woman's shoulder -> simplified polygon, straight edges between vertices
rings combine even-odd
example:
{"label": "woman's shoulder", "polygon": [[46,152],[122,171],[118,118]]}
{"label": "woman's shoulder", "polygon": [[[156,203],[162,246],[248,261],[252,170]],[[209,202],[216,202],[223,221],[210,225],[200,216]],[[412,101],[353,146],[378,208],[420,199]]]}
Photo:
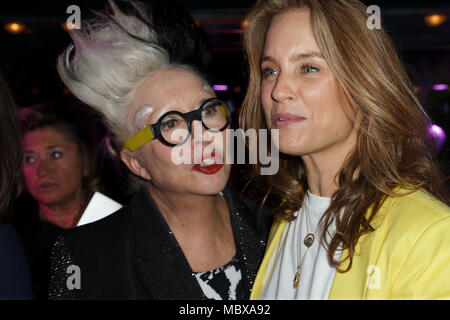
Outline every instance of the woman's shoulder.
{"label": "woman's shoulder", "polygon": [[396,299],[449,299],[450,295],[448,274],[450,267],[450,210],[448,206],[423,190],[408,192],[404,190],[403,195],[391,199],[389,214],[386,218],[386,223],[380,234],[384,236],[384,243],[382,247],[385,251],[384,255],[389,266],[397,266],[396,276],[391,293],[392,297]]}
{"label": "woman's shoulder", "polygon": [[126,234],[130,227],[130,217],[129,213],[130,209],[127,205],[102,219],[66,230],[63,235],[66,241],[82,245],[86,242],[93,243],[91,242],[101,243],[112,237],[119,237]]}
{"label": "woman's shoulder", "polygon": [[426,225],[438,221],[442,219],[445,220],[450,217],[450,207],[423,189],[419,189],[411,192],[405,189],[398,189],[396,192],[398,196],[388,198],[388,209],[393,212],[392,218],[400,220],[403,222],[412,221],[424,223]]}
{"label": "woman's shoulder", "polygon": [[234,212],[229,212],[232,214],[237,214],[247,226],[253,229],[262,237],[266,239],[273,222],[272,209],[266,206],[262,206],[256,202],[242,197],[238,195],[233,191],[229,188],[224,188],[223,193],[227,201],[230,206],[230,211],[236,211]]}
{"label": "woman's shoulder", "polygon": [[28,266],[23,249],[13,227],[9,224],[0,224],[0,299],[31,299],[31,280]]}
{"label": "woman's shoulder", "polygon": [[14,229],[11,224],[8,224],[0,223],[0,253],[4,253],[6,250],[10,250],[18,248],[21,249],[20,244]]}
{"label": "woman's shoulder", "polygon": [[450,208],[444,203],[440,201],[427,192],[420,189],[412,192],[405,189],[398,189],[396,192],[399,196],[388,197],[381,209],[380,215],[382,218],[379,228],[389,230],[389,233],[397,238],[405,240],[409,243],[414,243],[422,235],[434,229],[435,236],[439,237],[437,230],[448,233],[450,226]]}
{"label": "woman's shoulder", "polygon": [[82,225],[72,229],[67,230],[64,234],[64,242],[74,251],[81,251],[118,250],[119,248],[124,248],[131,244],[132,239],[136,236],[137,229],[153,226],[156,228],[161,224],[157,218],[153,211],[156,210],[152,205],[150,197],[145,190],[140,190],[134,194],[130,202],[116,211],[99,220]]}

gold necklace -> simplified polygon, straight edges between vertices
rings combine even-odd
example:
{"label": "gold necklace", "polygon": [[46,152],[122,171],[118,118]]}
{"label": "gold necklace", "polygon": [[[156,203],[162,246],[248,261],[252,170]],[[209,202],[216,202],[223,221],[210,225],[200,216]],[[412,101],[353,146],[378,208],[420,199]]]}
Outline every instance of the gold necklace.
{"label": "gold necklace", "polygon": [[[300,278],[300,273],[304,258],[305,258],[306,254],[310,248],[313,244],[317,235],[319,228],[318,229],[314,234],[309,232],[309,228],[308,215],[309,208],[308,206],[308,211],[306,205],[304,208],[307,231],[307,234],[303,240],[303,243],[307,248],[297,266],[297,269],[294,278],[293,283],[293,287],[295,290],[298,286],[298,285]],[[300,229],[298,233],[298,243],[299,243],[298,247],[300,247],[300,242],[301,226],[300,224]],[[298,254],[297,252],[297,256],[298,258]],[[309,202],[308,205],[309,207]]]}

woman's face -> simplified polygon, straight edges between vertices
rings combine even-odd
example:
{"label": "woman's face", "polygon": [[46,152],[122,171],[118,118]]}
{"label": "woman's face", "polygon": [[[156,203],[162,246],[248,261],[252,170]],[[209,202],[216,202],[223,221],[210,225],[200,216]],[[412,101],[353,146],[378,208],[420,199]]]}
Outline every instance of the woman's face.
{"label": "woman's face", "polygon": [[291,155],[309,156],[320,155],[330,156],[344,149],[348,150],[353,147],[356,141],[356,132],[350,116],[338,98],[338,88],[336,80],[323,57],[315,40],[310,23],[309,10],[292,10],[274,17],[267,32],[261,62],[262,81],[261,86],[261,98],[268,128],[273,129],[279,129],[279,148],[281,152]]}
{"label": "woman's face", "polygon": [[82,158],[77,144],[69,140],[60,130],[50,127],[32,130],[24,135],[24,160],[22,168],[25,180],[26,186],[32,197],[39,202],[47,205],[58,204],[62,204],[73,199],[77,195],[81,193],[83,175],[88,174],[84,168]]}
{"label": "woman's face", "polygon": [[[193,128],[189,140],[181,146],[169,147],[157,139],[150,141],[143,145],[133,154],[125,150],[121,152],[122,159],[134,173],[151,182],[149,188],[157,188],[159,192],[184,195],[190,194],[201,195],[211,195],[216,194],[222,190],[228,181],[230,170],[230,165],[224,164],[225,131],[216,134],[216,138],[206,134],[201,122],[195,120],[191,123]],[[201,103],[209,98],[215,97],[214,91],[192,72],[178,68],[160,71],[149,76],[137,91],[128,119],[129,126],[134,127],[136,131],[142,129],[146,126],[156,123],[164,113],[175,110],[184,113],[198,109]],[[202,166],[198,164],[202,162],[202,158],[215,158],[217,163],[221,163],[224,165]],[[190,149],[190,159],[180,164],[176,159],[179,154],[187,155]],[[193,151],[195,144],[197,151]]]}

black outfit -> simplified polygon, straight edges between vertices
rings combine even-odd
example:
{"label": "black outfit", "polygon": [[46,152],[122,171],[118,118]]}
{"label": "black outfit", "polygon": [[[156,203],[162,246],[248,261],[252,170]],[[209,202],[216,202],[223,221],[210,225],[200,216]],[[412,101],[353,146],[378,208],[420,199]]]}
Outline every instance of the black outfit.
{"label": "black outfit", "polygon": [[[206,298],[180,246],[147,190],[143,189],[136,194],[128,205],[115,213],[99,221],[70,230],[56,242],[52,257],[52,275],[49,298],[60,299],[183,299],[199,300]],[[223,193],[228,204],[241,273],[243,289],[237,299],[248,299],[256,273],[263,256],[267,237],[272,220],[271,213],[265,209],[258,225],[256,216],[257,207],[241,200],[235,196],[226,188]],[[69,290],[66,282],[72,274],[66,272],[72,263],[80,268],[81,288]]]}
{"label": "black outfit", "polygon": [[9,299],[32,299],[31,279],[29,270],[25,255],[24,250],[17,236],[13,227],[9,224],[0,224],[0,300]]}
{"label": "black outfit", "polygon": [[30,266],[34,299],[43,300],[48,298],[48,288],[50,277],[50,259],[52,247],[56,241],[58,236],[63,234],[66,230],[50,223],[40,220],[38,203],[30,195],[25,193],[17,198],[14,205],[14,213],[12,216],[12,223],[17,232],[25,250],[27,259]]}

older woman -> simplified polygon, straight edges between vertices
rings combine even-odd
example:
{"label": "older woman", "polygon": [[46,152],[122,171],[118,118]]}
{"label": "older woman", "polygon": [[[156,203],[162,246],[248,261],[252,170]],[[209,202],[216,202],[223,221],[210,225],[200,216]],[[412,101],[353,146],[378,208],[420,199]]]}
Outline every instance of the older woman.
{"label": "older woman", "polygon": [[252,292],[252,299],[429,299],[450,298],[450,216],[449,201],[438,166],[435,162],[428,129],[429,121],[413,92],[412,87],[389,39],[382,29],[369,29],[366,24],[368,19],[367,8],[357,0],[259,0],[249,15],[245,43],[251,69],[249,90],[241,113],[247,127],[279,130],[279,151],[290,157],[283,156],[278,175],[270,177],[268,190],[273,190],[281,199],[264,258]]}
{"label": "older woman", "polygon": [[[115,143],[122,160],[138,180],[141,187],[127,206],[105,219],[78,228],[61,239],[54,253],[56,263],[51,297],[59,298],[110,299],[247,299],[265,246],[265,232],[257,229],[254,210],[234,196],[226,187],[231,165],[225,164],[224,131],[229,125],[230,113],[225,104],[216,98],[214,92],[200,75],[190,67],[171,63],[169,55],[159,44],[143,10],[138,10],[139,14],[127,16],[111,1],[112,12],[87,23],[79,31],[72,34],[74,42],[58,60],[58,70],[64,82],[77,97],[103,114],[108,125],[115,136]],[[135,3],[135,8],[142,9],[141,4]],[[185,161],[179,165],[180,154]]]}
{"label": "older woman", "polygon": [[30,263],[32,273],[34,297],[38,299],[45,299],[48,294],[49,270],[51,249],[58,235],[62,234],[67,229],[76,227],[82,218],[86,219],[85,213],[88,206],[92,207],[96,201],[97,197],[92,197],[98,186],[94,159],[90,146],[90,130],[87,124],[91,122],[87,110],[63,105],[50,104],[40,104],[20,109],[20,116],[23,138],[24,153],[22,165],[22,170],[24,181],[24,192],[15,200],[12,221],[26,249]]}
{"label": "older woman", "polygon": [[[77,123],[78,116],[82,110],[68,108],[62,105],[50,104],[41,104],[21,109],[21,122],[24,135],[24,159],[22,168],[26,190],[37,202],[39,206],[39,216],[41,220],[46,221],[61,228],[68,229],[76,226],[93,193],[93,167],[86,132],[89,128],[81,126],[81,119]],[[88,117],[84,121],[88,121]]]}

